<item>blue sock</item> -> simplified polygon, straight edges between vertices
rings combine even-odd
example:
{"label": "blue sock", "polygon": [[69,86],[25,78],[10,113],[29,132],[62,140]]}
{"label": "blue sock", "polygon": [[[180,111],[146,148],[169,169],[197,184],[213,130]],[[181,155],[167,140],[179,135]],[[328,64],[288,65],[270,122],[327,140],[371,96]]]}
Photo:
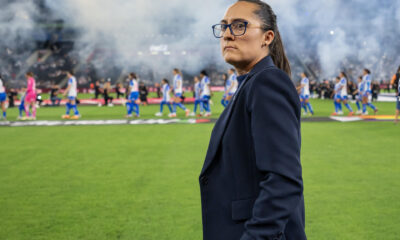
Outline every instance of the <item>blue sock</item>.
{"label": "blue sock", "polygon": [[71,105],[68,101],[68,103],[66,103],[66,115],[69,115],[70,113]]}
{"label": "blue sock", "polygon": [[351,112],[353,112],[353,110],[349,104],[347,102],[345,105],[347,109]]}
{"label": "blue sock", "polygon": [[[196,113],[198,105],[199,104],[197,100],[195,100],[194,107],[194,108],[193,112]],[[222,104],[222,101],[221,102]]]}
{"label": "blue sock", "polygon": [[335,113],[338,113],[338,105],[336,101],[334,101]]}
{"label": "blue sock", "polygon": [[167,105],[171,113],[173,112],[173,111],[172,107],[170,103],[167,103]]}
{"label": "blue sock", "polygon": [[338,105],[339,112],[340,111],[342,111],[342,104],[341,103],[337,103]]}
{"label": "blue sock", "polygon": [[133,108],[132,102],[127,102],[127,114],[130,115],[132,114]]}
{"label": "blue sock", "polygon": [[309,112],[313,114],[314,113],[311,105],[309,101],[307,104],[308,108],[308,109],[311,111]]}
{"label": "blue sock", "polygon": [[358,101],[356,101],[357,109],[360,110],[361,109],[360,102]]}
{"label": "blue sock", "polygon": [[176,109],[177,105],[174,101],[173,106],[173,113],[176,113]]}
{"label": "blue sock", "polygon": [[301,106],[304,110],[306,114],[308,111],[306,106],[303,101],[302,103],[301,101]]}
{"label": "blue sock", "polygon": [[224,107],[226,107],[225,103],[225,99],[223,99],[222,98],[221,103]]}
{"label": "blue sock", "polygon": [[136,115],[139,116],[139,105],[135,103],[132,105],[134,106]]}
{"label": "blue sock", "polygon": [[363,109],[363,113],[367,112],[366,111],[366,104],[362,104]]}
{"label": "blue sock", "polygon": [[185,106],[181,103],[178,103],[178,106],[182,109],[186,111],[187,110]]}
{"label": "blue sock", "polygon": [[79,114],[79,112],[77,108],[77,107],[76,103],[75,105],[72,105],[72,107],[74,111],[74,115],[78,116]]}
{"label": "blue sock", "polygon": [[160,113],[163,113],[163,106],[165,103],[166,102],[161,102],[160,105]]}
{"label": "blue sock", "polygon": [[374,110],[375,111],[376,111],[376,107],[371,103],[368,103],[368,106]]}
{"label": "blue sock", "polygon": [[3,118],[6,118],[6,111],[4,111],[3,114]]}

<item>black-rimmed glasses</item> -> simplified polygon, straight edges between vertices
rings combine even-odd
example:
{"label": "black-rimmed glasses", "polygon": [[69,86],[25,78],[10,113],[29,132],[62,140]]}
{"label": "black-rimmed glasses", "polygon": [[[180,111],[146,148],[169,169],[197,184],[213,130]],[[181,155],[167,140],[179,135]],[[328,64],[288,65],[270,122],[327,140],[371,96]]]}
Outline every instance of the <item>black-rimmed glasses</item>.
{"label": "black-rimmed glasses", "polygon": [[241,36],[245,34],[246,32],[247,26],[249,23],[245,21],[236,21],[229,24],[216,24],[212,26],[213,32],[215,37],[218,38],[222,38],[225,33],[225,31],[229,28],[232,35],[235,36]]}

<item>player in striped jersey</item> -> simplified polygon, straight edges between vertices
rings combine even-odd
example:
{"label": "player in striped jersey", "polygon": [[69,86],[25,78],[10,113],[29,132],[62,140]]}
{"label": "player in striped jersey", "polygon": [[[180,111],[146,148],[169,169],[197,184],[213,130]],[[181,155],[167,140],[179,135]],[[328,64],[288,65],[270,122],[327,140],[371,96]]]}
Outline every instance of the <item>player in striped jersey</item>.
{"label": "player in striped jersey", "polygon": [[340,77],[336,77],[335,79],[334,96],[334,100],[335,112],[330,115],[334,115],[333,116],[339,115],[343,115],[342,107],[341,102],[341,86],[342,86],[340,82]]}
{"label": "player in striped jersey", "polygon": [[299,87],[297,87],[297,90],[300,91],[300,98],[301,106],[304,110],[304,114],[305,116],[308,112],[307,107],[309,110],[311,115],[315,114],[314,113],[313,109],[310,102],[309,101],[310,93],[309,84],[309,80],[306,74],[306,73],[302,72],[301,75],[302,79]]}
{"label": "player in striped jersey", "polygon": [[5,121],[7,116],[6,113],[6,98],[7,98],[5,89],[2,77],[1,76],[0,74],[0,102],[3,113],[2,117]]}
{"label": "player in striped jersey", "polygon": [[200,109],[198,116],[197,114],[198,117],[202,116],[203,108],[201,96],[201,83],[198,77],[196,75],[194,78],[194,98],[195,96],[194,108],[193,112],[189,115],[191,116],[195,116],[199,105]]}
{"label": "player in striped jersey", "polygon": [[369,97],[371,94],[372,93],[371,88],[371,82],[372,82],[370,70],[368,69],[364,69],[363,72],[363,95],[363,115],[367,115],[368,114],[367,110],[367,106],[368,106],[372,109],[373,109],[375,115],[378,111],[378,109],[370,102]]}
{"label": "player in striped jersey", "polygon": [[[79,119],[80,117],[79,110],[78,112],[76,100],[77,96],[77,81],[75,77],[72,72],[73,71],[67,71],[66,73],[68,78],[68,82],[66,90],[64,92],[64,96],[68,95],[68,99],[66,105],[66,114],[61,117],[64,119]],[[71,108],[74,112],[74,116],[70,117],[70,112]]]}
{"label": "player in striped jersey", "polygon": [[127,113],[126,118],[128,118],[132,117],[133,110],[135,113],[135,117],[140,117],[139,110],[139,99],[138,101],[139,95],[139,84],[137,79],[137,75],[134,73],[130,73],[129,76],[130,81],[129,79],[128,95],[127,108]]}
{"label": "player in striped jersey", "polygon": [[[29,72],[25,74],[25,76],[27,80],[27,89],[26,91],[24,104],[26,116],[21,119],[25,120],[36,120],[36,96],[37,98],[36,91],[36,82],[33,76],[34,76],[32,72]],[[32,109],[32,115],[30,112],[30,106]]]}
{"label": "player in striped jersey", "polygon": [[358,110],[357,110],[356,114],[361,114],[362,112],[360,103],[362,103],[362,92],[364,91],[363,88],[364,84],[363,86],[362,76],[359,76],[358,79],[357,90],[353,93],[358,95],[356,95],[356,105]]}
{"label": "player in striped jersey", "polygon": [[339,89],[340,93],[340,100],[345,106],[349,111],[349,116],[353,116],[354,114],[353,110],[349,104],[348,102],[347,87],[347,77],[345,73],[343,72],[341,72],[339,76],[340,78],[340,85]]}
{"label": "player in striped jersey", "polygon": [[226,86],[226,90],[224,94],[224,98],[221,102],[224,106],[225,107],[226,107],[234,94],[237,90],[238,88],[238,84],[237,77],[235,73],[235,68],[234,70],[233,68],[228,71],[229,76],[227,80]]}
{"label": "player in striped jersey", "polygon": [[204,70],[200,72],[201,84],[201,96],[203,104],[203,107],[206,112],[205,116],[207,117],[211,116],[210,101],[211,97],[210,80],[206,71]]}
{"label": "player in striped jersey", "polygon": [[182,99],[181,99],[183,92],[183,80],[181,71],[179,69],[175,68],[173,71],[174,78],[173,81],[174,100],[173,107],[173,112],[171,115],[171,117],[176,117],[176,110],[177,106],[184,110],[187,117],[190,113],[190,110],[185,107],[182,103]]}
{"label": "player in striped jersey", "polygon": [[162,100],[160,104],[160,112],[156,113],[155,116],[159,117],[163,116],[163,106],[166,105],[167,105],[170,111],[170,113],[169,115],[170,117],[173,112],[171,105],[171,99],[170,94],[171,90],[169,85],[169,81],[167,79],[163,79],[161,85],[162,83]]}

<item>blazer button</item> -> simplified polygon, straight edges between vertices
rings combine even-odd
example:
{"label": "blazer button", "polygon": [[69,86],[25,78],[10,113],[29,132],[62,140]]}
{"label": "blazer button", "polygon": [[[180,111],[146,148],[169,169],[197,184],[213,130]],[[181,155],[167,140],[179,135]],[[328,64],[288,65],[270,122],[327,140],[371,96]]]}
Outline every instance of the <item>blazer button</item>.
{"label": "blazer button", "polygon": [[204,176],[203,175],[200,179],[201,184],[205,186],[208,184],[208,177]]}

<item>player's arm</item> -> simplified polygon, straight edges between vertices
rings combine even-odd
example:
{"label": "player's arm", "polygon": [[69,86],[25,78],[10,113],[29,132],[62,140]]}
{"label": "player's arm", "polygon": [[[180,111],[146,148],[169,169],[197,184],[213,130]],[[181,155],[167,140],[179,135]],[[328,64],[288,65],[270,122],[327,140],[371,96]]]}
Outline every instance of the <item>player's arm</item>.
{"label": "player's arm", "polygon": [[299,91],[300,90],[305,87],[305,84],[300,84],[296,89]]}
{"label": "player's arm", "polygon": [[394,75],[393,76],[390,82],[390,88],[393,88],[393,86],[396,80],[396,74]]}
{"label": "player's arm", "polygon": [[63,94],[63,96],[66,96],[69,91],[71,87],[71,85],[69,82],[68,85]]}

